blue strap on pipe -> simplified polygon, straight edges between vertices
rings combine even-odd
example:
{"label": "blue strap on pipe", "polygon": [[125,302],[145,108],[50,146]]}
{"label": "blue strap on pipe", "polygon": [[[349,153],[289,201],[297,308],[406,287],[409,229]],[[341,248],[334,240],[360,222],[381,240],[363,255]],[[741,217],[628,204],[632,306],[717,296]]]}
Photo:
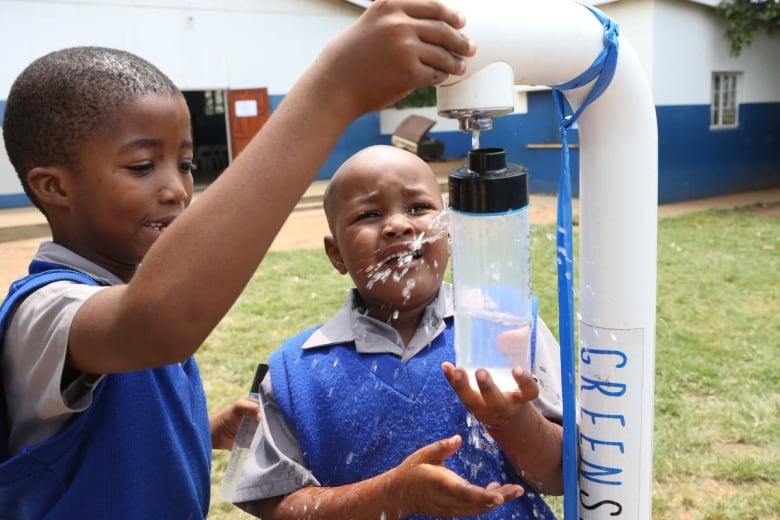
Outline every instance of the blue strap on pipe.
{"label": "blue strap on pipe", "polygon": [[[604,26],[604,47],[589,68],[571,81],[553,87],[552,93],[561,118],[560,127],[562,146],[562,158],[557,205],[557,243],[559,326],[561,353],[563,412],[563,454],[564,518],[568,520],[579,518],[578,498],[578,452],[574,350],[574,307],[571,185],[568,140],[568,130],[577,120],[588,105],[598,98],[606,89],[614,76],[618,55],[618,24],[594,7],[584,6],[591,11]],[[562,91],[578,88],[593,82],[591,89],[579,107],[571,115],[566,115],[566,104]]]}

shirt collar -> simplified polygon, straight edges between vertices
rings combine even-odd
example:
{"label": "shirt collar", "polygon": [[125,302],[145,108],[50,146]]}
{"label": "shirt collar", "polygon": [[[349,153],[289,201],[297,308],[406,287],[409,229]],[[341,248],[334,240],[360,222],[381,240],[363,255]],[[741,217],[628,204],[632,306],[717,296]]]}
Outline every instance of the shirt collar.
{"label": "shirt collar", "polygon": [[79,255],[67,248],[51,241],[44,241],[40,245],[35,257],[35,259],[64,266],[78,271],[88,275],[97,281],[109,285],[120,285],[125,283],[121,279],[109,271],[95,263]]}
{"label": "shirt collar", "polygon": [[332,319],[314,332],[302,345],[303,350],[352,342],[359,353],[390,353],[407,360],[434,340],[445,328],[445,318],[453,317],[452,285],[445,282],[441,286],[436,299],[428,306],[415,334],[409,345],[404,345],[397,331],[389,325],[364,314],[360,306],[356,289],[351,290],[345,303]]}

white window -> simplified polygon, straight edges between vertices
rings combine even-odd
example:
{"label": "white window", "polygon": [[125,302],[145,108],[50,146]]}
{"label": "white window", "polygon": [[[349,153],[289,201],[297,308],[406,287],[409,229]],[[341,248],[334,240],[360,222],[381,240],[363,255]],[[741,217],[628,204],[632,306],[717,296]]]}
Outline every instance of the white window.
{"label": "white window", "polygon": [[223,91],[219,90],[215,91],[204,91],[205,105],[204,110],[205,116],[224,114],[225,107],[224,106],[224,96]]}
{"label": "white window", "polygon": [[739,106],[738,99],[738,86],[741,73],[737,72],[713,72],[712,77],[712,98],[710,128],[734,128],[738,126],[738,110]]}

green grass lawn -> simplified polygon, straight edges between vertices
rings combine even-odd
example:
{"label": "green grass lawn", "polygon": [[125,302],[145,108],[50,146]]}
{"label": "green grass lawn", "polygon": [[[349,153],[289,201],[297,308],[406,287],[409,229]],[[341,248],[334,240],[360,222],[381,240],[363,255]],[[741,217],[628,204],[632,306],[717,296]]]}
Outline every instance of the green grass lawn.
{"label": "green grass lawn", "polygon": [[[653,507],[653,519],[780,519],[780,219],[757,215],[754,207],[727,211],[710,211],[663,219],[659,221]],[[266,359],[282,340],[305,327],[325,321],[338,309],[352,283],[333,269],[321,249],[269,254],[243,295],[198,353],[211,411],[221,408],[247,392],[257,363]],[[555,332],[557,321],[556,271],[554,225],[532,229],[533,290],[540,297],[540,313]],[[229,453],[215,451],[211,519],[248,518],[236,508],[219,500],[218,491]],[[560,511],[560,500],[552,500]]]}

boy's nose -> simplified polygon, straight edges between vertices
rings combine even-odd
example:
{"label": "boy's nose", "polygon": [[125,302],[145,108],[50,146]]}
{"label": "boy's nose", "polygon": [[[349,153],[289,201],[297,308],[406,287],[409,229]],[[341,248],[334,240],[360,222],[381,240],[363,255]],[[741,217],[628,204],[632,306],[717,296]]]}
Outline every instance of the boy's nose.
{"label": "boy's nose", "polygon": [[406,216],[406,215],[396,213],[389,216],[386,220],[383,232],[384,235],[391,238],[405,235],[414,234],[414,227]]}
{"label": "boy's nose", "polygon": [[177,168],[175,171],[166,173],[164,182],[162,184],[159,193],[162,202],[179,202],[188,200],[191,196],[192,190],[188,187],[192,185],[191,175],[183,175]]}

